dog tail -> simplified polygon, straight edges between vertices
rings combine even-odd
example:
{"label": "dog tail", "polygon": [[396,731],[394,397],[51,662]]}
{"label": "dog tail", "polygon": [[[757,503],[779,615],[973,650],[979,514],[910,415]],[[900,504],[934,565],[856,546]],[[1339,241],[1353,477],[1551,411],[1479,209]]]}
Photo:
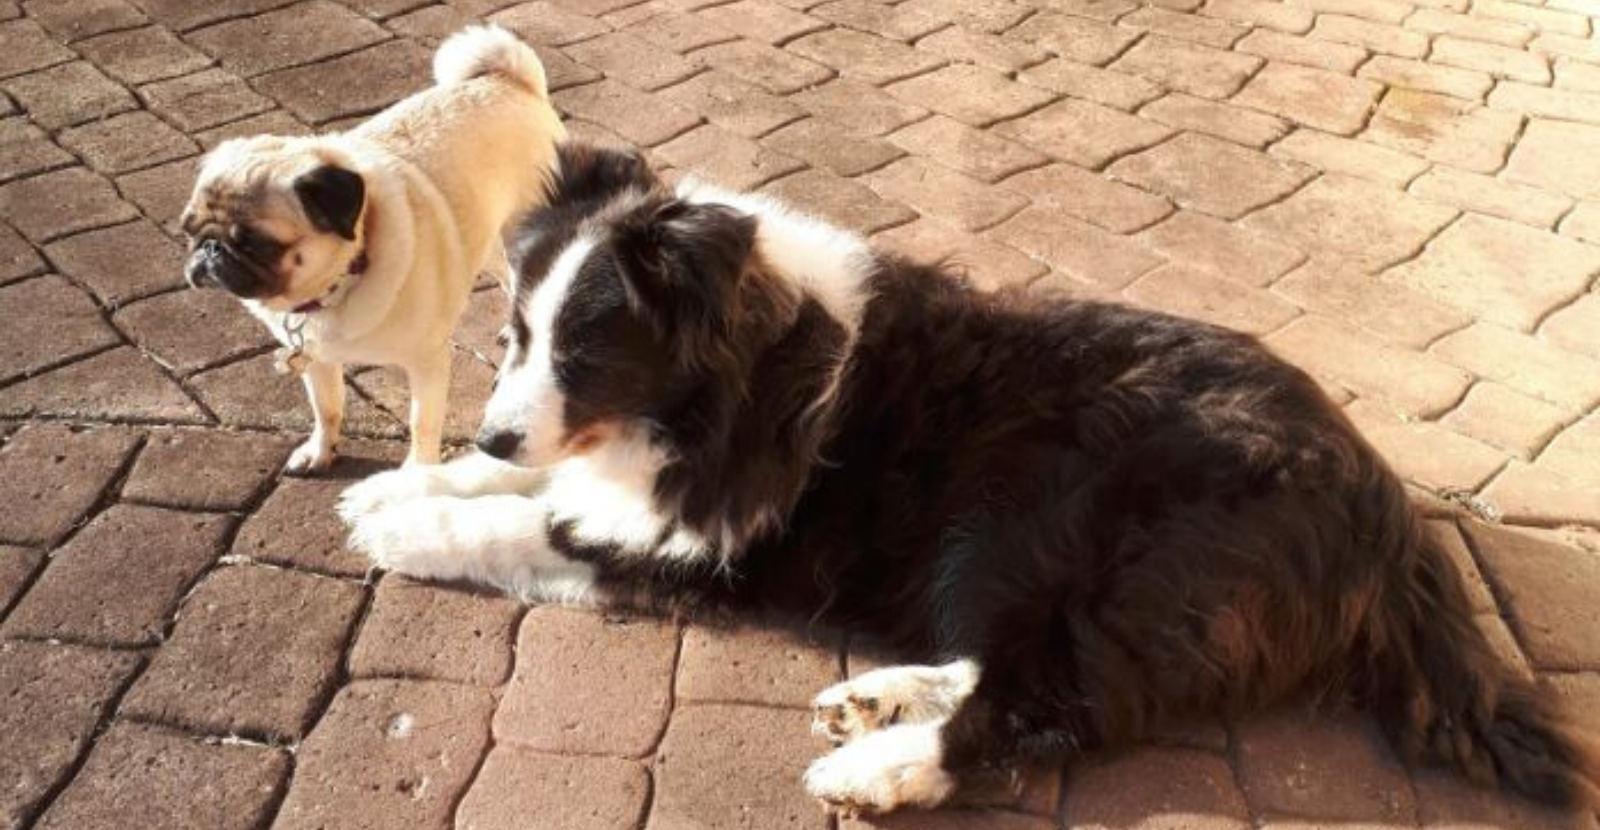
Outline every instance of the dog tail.
{"label": "dog tail", "polygon": [[512,33],[496,25],[470,26],[444,40],[434,58],[433,67],[436,83],[443,85],[458,83],[489,74],[498,75],[522,86],[542,97],[548,97],[546,74],[536,52]]}
{"label": "dog tail", "polygon": [[1378,603],[1368,632],[1374,703],[1384,729],[1403,757],[1456,768],[1481,786],[1507,789],[1546,803],[1569,807],[1600,806],[1600,746],[1562,713],[1553,698],[1503,663],[1474,621],[1463,581],[1448,554],[1416,515],[1398,481],[1371,491],[1368,508],[1385,517],[1377,524],[1394,530],[1373,536],[1373,541],[1397,553],[1393,563],[1405,573]]}

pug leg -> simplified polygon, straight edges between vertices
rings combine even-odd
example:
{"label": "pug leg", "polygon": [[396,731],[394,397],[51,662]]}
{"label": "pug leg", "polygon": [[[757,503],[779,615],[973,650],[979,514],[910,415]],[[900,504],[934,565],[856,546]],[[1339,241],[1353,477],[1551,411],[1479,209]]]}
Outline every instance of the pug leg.
{"label": "pug leg", "polygon": [[337,363],[312,361],[301,377],[313,410],[314,424],[311,435],[292,454],[286,466],[286,472],[293,474],[313,473],[327,469],[333,461],[337,442],[342,426],[345,398],[343,367]]}
{"label": "pug leg", "polygon": [[438,464],[440,460],[443,425],[447,409],[450,374],[450,351],[447,347],[434,355],[406,367],[411,399],[409,424],[411,433],[410,448],[406,461],[406,465],[425,464]]}

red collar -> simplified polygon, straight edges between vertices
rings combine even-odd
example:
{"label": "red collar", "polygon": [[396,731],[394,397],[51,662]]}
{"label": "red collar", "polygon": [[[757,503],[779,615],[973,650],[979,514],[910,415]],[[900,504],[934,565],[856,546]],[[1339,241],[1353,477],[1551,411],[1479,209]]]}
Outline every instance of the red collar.
{"label": "red collar", "polygon": [[366,253],[363,248],[348,264],[345,274],[326,292],[319,298],[313,299],[294,307],[290,312],[296,314],[306,314],[318,312],[326,308],[324,301],[333,296],[343,285],[346,279],[357,277],[364,273],[370,264]]}

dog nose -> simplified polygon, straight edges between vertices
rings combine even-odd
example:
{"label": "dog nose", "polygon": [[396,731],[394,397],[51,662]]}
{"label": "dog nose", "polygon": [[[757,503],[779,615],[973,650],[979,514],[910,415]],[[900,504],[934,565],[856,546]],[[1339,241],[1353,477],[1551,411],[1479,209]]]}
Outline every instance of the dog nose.
{"label": "dog nose", "polygon": [[486,429],[481,430],[476,440],[476,445],[480,451],[492,457],[503,460],[507,460],[514,454],[522,439],[522,434],[516,431],[507,429]]}

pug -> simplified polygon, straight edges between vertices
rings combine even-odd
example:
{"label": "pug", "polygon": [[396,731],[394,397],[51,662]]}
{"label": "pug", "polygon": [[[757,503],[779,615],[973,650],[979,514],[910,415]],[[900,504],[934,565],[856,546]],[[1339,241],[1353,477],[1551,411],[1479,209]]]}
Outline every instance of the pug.
{"label": "pug", "polygon": [[205,157],[181,222],[190,244],[185,276],[193,286],[219,286],[235,295],[281,341],[280,366],[301,376],[314,416],[314,430],[287,462],[288,473],[321,471],[332,463],[342,423],[345,363],[394,365],[404,370],[411,394],[408,464],[438,463],[451,367],[450,339],[479,272],[491,271],[504,283],[510,278],[500,234],[508,221],[541,200],[564,128],[550,102],[544,69],[534,51],[503,28],[487,26],[466,29],[446,39],[433,59],[434,86],[403,100],[347,132],[305,137],[260,136],[225,141]]}

